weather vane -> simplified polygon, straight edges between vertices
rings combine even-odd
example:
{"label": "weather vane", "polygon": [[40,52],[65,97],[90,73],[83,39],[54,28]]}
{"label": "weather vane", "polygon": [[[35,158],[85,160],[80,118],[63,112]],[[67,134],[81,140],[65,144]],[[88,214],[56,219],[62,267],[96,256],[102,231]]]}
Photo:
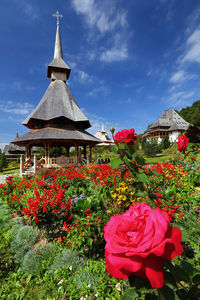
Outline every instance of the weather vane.
{"label": "weather vane", "polygon": [[52,15],[52,16],[57,18],[57,25],[59,25],[59,18],[62,18],[63,16],[61,13],[60,15],[58,9],[55,14]]}

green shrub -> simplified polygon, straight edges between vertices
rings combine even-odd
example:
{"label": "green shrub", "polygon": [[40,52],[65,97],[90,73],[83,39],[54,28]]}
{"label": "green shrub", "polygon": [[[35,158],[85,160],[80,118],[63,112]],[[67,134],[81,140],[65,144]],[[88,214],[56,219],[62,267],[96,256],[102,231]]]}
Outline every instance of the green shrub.
{"label": "green shrub", "polygon": [[34,247],[25,254],[23,261],[21,265],[22,271],[26,273],[35,274],[39,272],[39,271],[43,269],[43,264],[49,260],[50,260],[51,256],[54,255],[54,251],[56,250],[55,246],[50,244],[36,244]]}
{"label": "green shrub", "polygon": [[54,272],[59,269],[61,269],[65,266],[69,266],[71,270],[75,271],[82,267],[82,266],[84,263],[84,259],[80,257],[79,256],[79,255],[75,253],[71,250],[69,249],[67,249],[57,254],[53,262],[48,271],[50,274]]}
{"label": "green shrub", "polygon": [[147,141],[146,138],[143,142],[142,147],[145,154],[146,155],[154,155],[161,152],[161,146],[156,142],[158,141],[154,139],[150,139],[150,141]]}
{"label": "green shrub", "polygon": [[0,171],[2,171],[2,169],[7,167],[8,163],[8,162],[5,155],[0,148]]}
{"label": "green shrub", "polygon": [[11,250],[14,254],[15,252],[15,259],[17,263],[20,263],[23,259],[24,255],[32,248],[38,237],[38,231],[36,230],[31,226],[18,225],[15,229],[14,227],[14,235],[13,239],[11,243]]}

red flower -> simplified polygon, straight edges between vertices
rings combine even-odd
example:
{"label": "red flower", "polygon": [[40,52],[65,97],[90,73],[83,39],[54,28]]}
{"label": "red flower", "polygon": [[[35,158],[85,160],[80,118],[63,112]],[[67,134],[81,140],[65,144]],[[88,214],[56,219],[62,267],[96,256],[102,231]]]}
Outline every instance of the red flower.
{"label": "red flower", "polygon": [[125,129],[120,131],[115,134],[114,139],[115,144],[121,143],[120,142],[129,144],[133,144],[135,141],[139,136],[135,134],[135,130],[133,129]]}
{"label": "red flower", "polygon": [[121,215],[112,216],[104,229],[104,237],[106,241],[105,251],[107,271],[115,278],[124,279],[128,278],[131,274],[145,278],[146,278],[150,281],[152,288],[162,288],[164,284],[164,272],[163,259],[170,260],[179,255],[183,252],[183,248],[181,244],[181,240],[182,236],[181,231],[177,228],[171,228],[168,215],[159,208],[151,209],[146,203],[138,203],[134,206],[130,206],[129,210]]}
{"label": "red flower", "polygon": [[182,135],[178,137],[177,148],[178,151],[185,153],[185,151],[187,147],[189,142],[189,138],[185,136]]}

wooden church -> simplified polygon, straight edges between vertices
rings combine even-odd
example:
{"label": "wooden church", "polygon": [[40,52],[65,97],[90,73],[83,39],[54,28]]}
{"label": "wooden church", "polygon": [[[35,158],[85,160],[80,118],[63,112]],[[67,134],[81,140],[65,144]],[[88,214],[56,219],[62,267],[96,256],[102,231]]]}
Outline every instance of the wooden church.
{"label": "wooden church", "polygon": [[156,121],[153,125],[151,125],[144,136],[148,139],[154,138],[155,139],[160,143],[162,141],[163,137],[167,135],[169,139],[170,142],[175,142],[180,134],[185,132],[191,124],[189,123],[182,118],[174,109],[170,108],[170,109],[164,111],[161,115]]}
{"label": "wooden church", "polygon": [[[30,129],[28,132],[16,138],[12,143],[19,146],[25,146],[25,162],[21,161],[21,173],[22,173],[33,165],[35,171],[39,166],[46,167],[65,167],[71,165],[79,165],[86,161],[91,161],[92,151],[93,146],[100,142],[98,138],[90,134],[85,130],[92,126],[91,125],[88,119],[81,110],[73,96],[66,82],[69,78],[71,70],[70,68],[63,59],[62,47],[59,26],[59,19],[60,16],[58,12],[53,16],[57,16],[57,27],[54,52],[54,57],[52,61],[48,66],[47,71],[47,75],[51,80],[50,84],[35,110],[21,123]],[[50,147],[54,147],[57,146],[65,146],[67,155],[59,158],[50,158]],[[33,146],[40,147],[44,147],[45,155],[38,162],[34,156],[34,163],[31,159],[31,149]],[[75,157],[69,157],[69,152],[71,147],[75,147]],[[89,147],[89,156],[86,158],[86,148]],[[80,154],[80,148],[82,148],[83,158]]]}

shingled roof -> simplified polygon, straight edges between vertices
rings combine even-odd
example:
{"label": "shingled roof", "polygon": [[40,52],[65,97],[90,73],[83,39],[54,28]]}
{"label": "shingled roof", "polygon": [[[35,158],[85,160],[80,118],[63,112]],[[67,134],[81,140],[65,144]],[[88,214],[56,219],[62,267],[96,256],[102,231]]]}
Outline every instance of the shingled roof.
{"label": "shingled roof", "polygon": [[153,129],[157,127],[168,127],[166,128],[168,131],[181,130],[187,130],[190,124],[181,117],[174,109],[170,108],[170,109],[164,111],[154,124],[149,128],[149,130]]}
{"label": "shingled roof", "polygon": [[80,128],[86,129],[92,126],[89,121],[79,107],[70,90],[68,86],[64,81],[60,80],[56,80],[51,82],[40,102],[34,111],[21,123],[29,128],[35,128],[38,123],[42,120],[44,121],[48,121],[56,118],[63,117],[73,122],[77,123],[77,128],[79,123],[81,124]]}
{"label": "shingled roof", "polygon": [[13,143],[17,144],[18,145],[24,145],[25,140],[26,141],[36,141],[36,144],[40,144],[44,140],[49,140],[56,143],[58,141],[59,141],[59,143],[65,142],[69,142],[67,141],[73,142],[73,140],[79,141],[83,143],[88,142],[95,144],[100,142],[100,140],[95,137],[87,132],[83,130],[69,129],[64,129],[48,127],[47,128],[37,129],[33,129],[21,136],[14,140]]}

